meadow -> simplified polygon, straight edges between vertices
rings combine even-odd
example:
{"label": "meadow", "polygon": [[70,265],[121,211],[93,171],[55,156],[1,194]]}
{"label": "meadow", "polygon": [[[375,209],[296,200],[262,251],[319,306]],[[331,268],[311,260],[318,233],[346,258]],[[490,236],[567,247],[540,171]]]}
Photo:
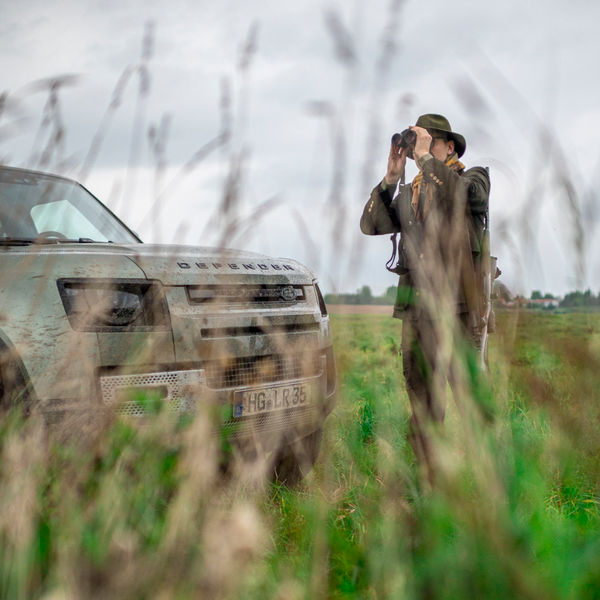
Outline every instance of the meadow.
{"label": "meadow", "polygon": [[407,439],[409,408],[403,382],[399,344],[402,323],[384,315],[332,315],[339,376],[338,405],[328,420],[319,461],[308,477],[295,489],[253,478],[246,471],[222,475],[216,461],[217,451],[201,419],[177,423],[160,412],[142,428],[120,419],[109,420],[100,430],[65,439],[33,417],[25,421],[16,413],[5,415],[0,423],[0,592],[2,598],[453,598],[600,598],[600,435],[598,428],[600,373],[600,315],[596,313],[547,314],[515,311],[498,314],[498,332],[491,338],[489,383],[483,379],[473,396],[486,410],[459,411],[450,397],[445,427],[435,435],[441,475],[432,489],[424,486]]}
{"label": "meadow", "polygon": [[[271,599],[591,599],[600,597],[600,313],[505,312],[498,314],[498,331],[491,338],[489,380],[477,377],[459,412],[450,395],[444,427],[434,435],[440,474],[433,488],[425,485],[407,439],[409,406],[403,380],[400,341],[402,324],[388,316],[391,307],[380,307],[385,314],[335,314],[331,316],[339,378],[338,404],[326,423],[320,456],[312,473],[295,489],[265,480],[259,463],[222,473],[219,444],[205,418],[174,420],[160,409],[141,426],[115,416],[92,426],[83,415],[75,415],[60,428],[48,429],[37,415],[25,420],[17,410],[0,416],[0,598]],[[248,93],[258,27],[251,24],[233,79],[224,76],[219,104],[220,127],[184,161],[167,158],[171,115],[146,117],[152,81],[153,27],[148,23],[139,60],[124,68],[82,162],[65,143],[69,114],[61,99],[76,78],[62,75],[34,84],[28,93],[0,95],[0,111],[11,118],[1,131],[5,157],[11,157],[23,100],[45,89],[47,97],[25,166],[64,173],[75,172],[83,182],[93,170],[122,105],[135,105],[132,130],[125,181],[115,181],[108,204],[117,209],[134,189],[143,148],[150,153],[155,191],[148,217],[176,196],[175,183],[201,169],[217,151],[225,169],[221,199],[206,195],[214,209],[207,231],[216,222],[219,241],[246,245],[244,223],[256,224],[281,201],[268,198],[243,215],[248,165],[244,128]],[[511,220],[498,221],[495,240],[505,243],[517,265],[523,256],[535,266],[533,224],[547,195],[561,198],[577,281],[583,281],[587,242],[595,235],[595,184],[567,169],[572,152],[563,149],[546,122],[534,118],[538,133],[531,135],[532,106],[491,63],[482,82],[461,73],[455,95],[469,117],[508,111],[526,135],[535,157],[512,193]],[[343,172],[360,171],[369,186],[380,175],[372,161],[383,135],[379,121],[381,81],[388,81],[394,54],[398,2],[391,2],[389,12],[379,19],[381,56],[373,66],[373,100],[357,118],[348,103],[360,63],[368,64],[335,10],[325,19],[342,74],[349,75],[339,106],[318,98],[306,107],[311,117],[320,120],[331,155],[331,189],[335,190]],[[358,257],[346,223],[347,205],[323,197],[319,215],[334,234],[327,238],[335,257],[347,257],[350,270]],[[303,245],[314,250],[309,262],[321,273],[323,248],[314,243],[300,213],[293,213]],[[358,146],[360,169],[353,168],[352,118],[367,122],[368,143]],[[423,100],[404,93],[395,100],[397,121],[404,122]],[[493,104],[479,92],[487,86],[493,91]],[[495,163],[494,182],[503,177],[501,163]],[[477,129],[478,135],[499,136],[491,124],[489,132]]]}

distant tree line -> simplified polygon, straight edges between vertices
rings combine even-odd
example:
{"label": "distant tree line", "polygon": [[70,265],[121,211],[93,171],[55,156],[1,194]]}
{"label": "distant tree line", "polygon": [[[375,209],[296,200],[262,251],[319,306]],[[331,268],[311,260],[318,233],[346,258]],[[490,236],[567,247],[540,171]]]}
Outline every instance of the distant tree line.
{"label": "distant tree line", "polygon": [[590,289],[589,289],[584,292],[576,291],[567,293],[559,305],[561,307],[600,307],[600,293],[596,296],[593,295]]}
{"label": "distant tree line", "polygon": [[[506,286],[497,280],[494,285],[494,295],[505,302],[512,301],[517,305],[533,308],[539,308],[542,300],[548,301],[546,308],[575,308],[600,307],[600,293],[595,296],[590,289],[583,292],[575,291],[567,293],[559,302],[557,297],[550,293],[543,293],[538,290],[534,290],[529,299],[519,296],[513,298]],[[325,298],[326,304],[371,305],[393,305],[396,298],[396,286],[389,286],[382,296],[373,296],[370,286],[364,285],[354,293],[326,294]],[[528,300],[536,301],[529,304]],[[550,304],[555,299],[556,303]]]}

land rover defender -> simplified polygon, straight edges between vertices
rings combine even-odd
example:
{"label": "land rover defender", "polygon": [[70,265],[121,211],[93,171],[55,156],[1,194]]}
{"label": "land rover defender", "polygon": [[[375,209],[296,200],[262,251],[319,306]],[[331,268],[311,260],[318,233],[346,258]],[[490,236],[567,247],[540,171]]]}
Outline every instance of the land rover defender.
{"label": "land rover defender", "polygon": [[148,412],[148,397],[176,414],[191,414],[207,404],[221,408],[222,424],[234,440],[247,441],[275,455],[274,468],[291,480],[300,478],[316,459],[323,422],[334,406],[336,377],[329,318],[315,275],[298,262],[229,249],[172,245],[143,244],[137,235],[79,183],[65,178],[24,169],[0,167],[0,388],[2,409],[17,403],[26,411],[40,411],[49,422],[73,409],[108,410],[134,418]]}

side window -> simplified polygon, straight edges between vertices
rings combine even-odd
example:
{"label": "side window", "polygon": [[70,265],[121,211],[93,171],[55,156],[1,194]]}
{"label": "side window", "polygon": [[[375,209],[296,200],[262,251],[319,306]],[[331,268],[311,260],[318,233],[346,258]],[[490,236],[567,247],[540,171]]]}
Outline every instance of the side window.
{"label": "side window", "polygon": [[72,204],[66,200],[59,200],[33,206],[30,214],[38,233],[49,231],[57,231],[69,238],[77,239],[81,237],[86,237],[96,241],[107,241],[105,236]]}

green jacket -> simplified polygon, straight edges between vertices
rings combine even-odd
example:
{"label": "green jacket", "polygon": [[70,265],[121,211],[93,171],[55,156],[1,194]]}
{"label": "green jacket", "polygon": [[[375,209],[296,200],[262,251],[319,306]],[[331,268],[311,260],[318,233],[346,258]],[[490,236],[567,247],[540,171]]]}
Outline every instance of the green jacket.
{"label": "green jacket", "polygon": [[451,289],[457,312],[467,312],[472,301],[469,291],[474,285],[467,283],[477,277],[477,265],[485,249],[484,232],[489,200],[490,181],[487,170],[479,166],[458,172],[451,169],[438,159],[431,158],[423,164],[423,183],[420,194],[425,194],[426,182],[433,191],[433,199],[430,211],[424,223],[416,222],[411,204],[412,194],[411,184],[400,185],[398,193],[394,198],[394,189],[386,188],[383,181],[374,188],[362,214],[360,225],[362,232],[368,235],[400,233],[399,256],[404,269],[399,278],[398,291],[394,314],[398,318],[414,317],[433,305],[422,300],[425,294],[441,295],[441,283],[447,279],[444,275],[449,274],[450,285],[443,290]]}

